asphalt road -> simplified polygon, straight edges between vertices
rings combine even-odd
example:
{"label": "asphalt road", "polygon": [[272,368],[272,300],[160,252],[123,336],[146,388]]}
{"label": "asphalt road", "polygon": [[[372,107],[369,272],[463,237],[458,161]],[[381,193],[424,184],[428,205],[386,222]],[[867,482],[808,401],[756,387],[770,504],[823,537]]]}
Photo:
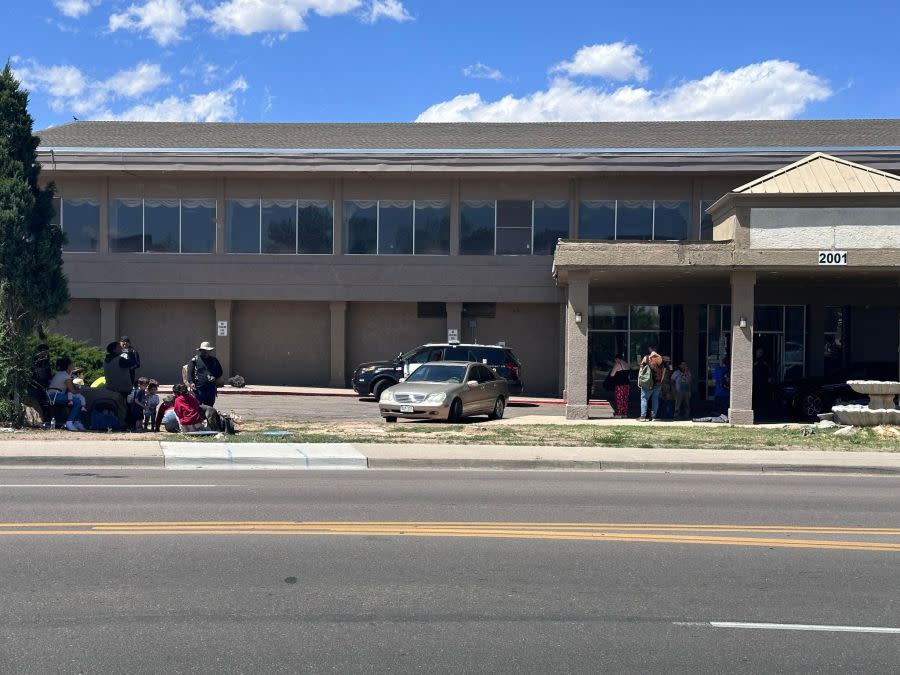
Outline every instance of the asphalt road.
{"label": "asphalt road", "polygon": [[[893,478],[802,476],[673,475],[644,473],[468,472],[260,473],[212,472],[8,470],[0,472],[0,580],[0,672],[106,673],[195,672],[591,672],[835,672],[896,673],[900,667],[900,633],[786,629],[785,625],[900,628],[900,482]],[[712,625],[723,621],[779,624],[771,629]]]}
{"label": "asphalt road", "polygon": [[[354,397],[226,394],[219,397],[215,406],[220,410],[233,411],[245,419],[281,421],[286,420],[324,422],[361,421],[377,422],[381,420],[377,403],[372,399],[361,399]],[[547,404],[516,403],[508,406],[505,413],[505,417],[515,417],[525,415],[565,415],[565,405]],[[597,406],[596,410],[598,415],[604,410],[610,409]],[[487,418],[481,416],[473,419],[483,421]]]}

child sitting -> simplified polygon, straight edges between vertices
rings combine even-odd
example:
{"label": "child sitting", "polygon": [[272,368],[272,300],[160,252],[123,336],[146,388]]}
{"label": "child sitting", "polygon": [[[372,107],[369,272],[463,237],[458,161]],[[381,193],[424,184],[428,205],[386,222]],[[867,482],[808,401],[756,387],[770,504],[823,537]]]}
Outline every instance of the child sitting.
{"label": "child sitting", "polygon": [[154,430],[154,420],[157,408],[160,402],[160,398],[158,394],[158,382],[154,380],[149,380],[144,403],[143,416],[143,427],[145,431],[149,431]]}
{"label": "child sitting", "polygon": [[147,390],[149,383],[149,379],[145,377],[140,377],[137,381],[135,387],[127,397],[127,402],[129,406],[130,417],[134,420],[134,432],[144,432],[143,423],[146,406]]}
{"label": "child sitting", "polygon": [[173,393],[175,396],[173,407],[179,423],[181,432],[190,432],[197,431],[204,428],[204,419],[200,407],[200,403],[183,384],[177,384],[173,386]]}

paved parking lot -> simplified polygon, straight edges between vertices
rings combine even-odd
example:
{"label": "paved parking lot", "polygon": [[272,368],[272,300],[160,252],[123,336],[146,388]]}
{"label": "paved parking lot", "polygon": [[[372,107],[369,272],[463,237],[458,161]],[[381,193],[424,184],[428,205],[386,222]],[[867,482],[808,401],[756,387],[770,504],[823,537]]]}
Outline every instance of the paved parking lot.
{"label": "paved parking lot", "polygon": [[[224,394],[218,398],[216,406],[219,410],[233,411],[245,419],[281,421],[339,422],[354,421],[380,421],[377,402],[371,399],[359,399],[355,397],[269,395]],[[511,418],[527,415],[565,415],[565,406],[557,404],[513,404],[508,407],[505,416]]]}

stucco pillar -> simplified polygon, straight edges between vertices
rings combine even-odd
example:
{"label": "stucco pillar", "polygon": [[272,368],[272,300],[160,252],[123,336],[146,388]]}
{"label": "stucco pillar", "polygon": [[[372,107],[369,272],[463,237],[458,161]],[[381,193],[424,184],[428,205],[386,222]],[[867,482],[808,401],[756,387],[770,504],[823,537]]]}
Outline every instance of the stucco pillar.
{"label": "stucco pillar", "polygon": [[119,300],[100,300],[99,304],[100,308],[100,346],[105,348],[108,343],[118,340],[120,336],[119,329]]}
{"label": "stucco pillar", "polygon": [[699,338],[700,328],[699,324],[700,312],[700,305],[694,304],[687,304],[683,306],[684,333],[683,334],[683,348],[682,359],[687,362],[689,368],[696,378],[699,371],[701,360],[699,345]]}
{"label": "stucco pillar", "polygon": [[732,272],[731,285],[731,306],[732,328],[731,370],[729,419],[731,424],[753,424],[754,420],[752,401],[753,339],[754,300],[756,272],[743,270]]}
{"label": "stucco pillar", "polygon": [[[459,302],[446,302],[446,327],[447,331],[454,329],[457,331],[457,336],[461,342],[463,333],[462,328],[462,315],[463,303]],[[446,334],[444,339],[447,339]]]}
{"label": "stucco pillar", "polygon": [[[232,376],[232,336],[233,332],[232,313],[232,308],[233,304],[231,300],[214,300],[216,321],[216,329],[214,335],[215,356],[219,361],[223,369],[223,373],[226,380]],[[219,330],[220,322],[225,322],[224,327],[225,335],[221,335]]]}
{"label": "stucco pillar", "polygon": [[808,305],[808,328],[806,344],[806,363],[808,376],[824,376],[824,369],[825,338],[824,333],[826,317],[826,308],[823,303]]}
{"label": "stucco pillar", "polygon": [[460,180],[457,179],[452,181],[451,186],[450,213],[450,255],[459,255],[460,245]]}
{"label": "stucco pillar", "polygon": [[567,293],[566,316],[566,419],[588,419],[587,381],[588,357],[588,317],[589,277],[586,271],[570,272]]}
{"label": "stucco pillar", "polygon": [[346,367],[346,323],[347,301],[333,301],[329,303],[330,309],[330,335],[331,339],[330,356],[330,377],[329,386],[335,388],[343,388],[347,386]]}

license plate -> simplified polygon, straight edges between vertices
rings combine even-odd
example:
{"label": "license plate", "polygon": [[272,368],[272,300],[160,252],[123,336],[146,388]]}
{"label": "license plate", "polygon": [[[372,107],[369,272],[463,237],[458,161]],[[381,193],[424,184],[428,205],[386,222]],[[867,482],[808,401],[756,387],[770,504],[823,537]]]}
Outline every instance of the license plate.
{"label": "license plate", "polygon": [[400,408],[400,412],[403,413],[413,413],[415,408],[411,405],[401,405]]}

